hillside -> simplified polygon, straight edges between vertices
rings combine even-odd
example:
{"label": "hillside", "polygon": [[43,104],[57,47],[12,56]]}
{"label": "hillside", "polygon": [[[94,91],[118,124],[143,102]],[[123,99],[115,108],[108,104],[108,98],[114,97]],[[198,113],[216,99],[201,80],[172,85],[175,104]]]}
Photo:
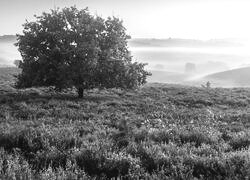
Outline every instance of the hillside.
{"label": "hillside", "polygon": [[244,43],[239,39],[217,39],[205,40],[185,39],[172,38],[164,39],[158,39],[140,38],[134,38],[129,41],[129,46],[132,47],[229,47],[242,46]]}
{"label": "hillside", "polygon": [[202,78],[203,80],[207,80],[212,82],[218,85],[223,86],[233,87],[234,86],[245,86],[249,87],[250,85],[250,78],[249,80],[250,74],[250,67],[243,67],[245,68],[240,68],[227,71],[225,71],[209,75]]}
{"label": "hillside", "polygon": [[13,90],[12,86],[13,86],[15,81],[15,77],[20,71],[19,69],[11,67],[7,67],[5,68],[0,68],[0,84],[1,90],[5,90],[8,91],[12,89]]}
{"label": "hillside", "polygon": [[18,90],[11,88],[14,79],[8,73],[17,73],[17,68],[10,69],[0,69],[1,83],[6,85],[0,87],[0,179],[108,179],[116,177],[122,177],[128,179],[248,179],[250,170],[249,150],[250,140],[250,89],[244,88],[225,89],[219,88],[211,89],[162,84],[148,84],[135,91],[127,91],[116,89],[99,90],[97,89],[86,91],[83,99],[78,99],[74,90],[70,90],[58,93],[51,88],[34,88]]}

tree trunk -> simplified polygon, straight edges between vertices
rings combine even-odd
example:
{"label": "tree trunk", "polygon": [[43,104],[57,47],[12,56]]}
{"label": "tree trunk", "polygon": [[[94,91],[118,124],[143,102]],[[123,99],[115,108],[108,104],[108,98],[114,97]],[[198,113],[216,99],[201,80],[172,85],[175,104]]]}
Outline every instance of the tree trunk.
{"label": "tree trunk", "polygon": [[80,87],[78,89],[78,96],[79,98],[83,98],[83,89],[84,88]]}

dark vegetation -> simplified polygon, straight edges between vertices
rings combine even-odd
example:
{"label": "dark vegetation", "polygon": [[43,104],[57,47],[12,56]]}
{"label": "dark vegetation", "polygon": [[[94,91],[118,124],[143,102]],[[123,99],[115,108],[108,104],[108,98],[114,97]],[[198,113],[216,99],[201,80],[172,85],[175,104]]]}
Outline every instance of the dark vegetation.
{"label": "dark vegetation", "polygon": [[82,99],[76,98],[74,89],[58,93],[52,88],[33,88],[22,90],[16,90],[11,87],[14,82],[9,73],[17,73],[17,69],[13,68],[1,69],[0,108],[0,179],[106,179],[120,177],[127,179],[248,179],[250,170],[250,156],[249,152],[250,138],[250,89],[237,88],[233,89],[212,89],[156,84],[148,84],[137,90],[104,89],[100,90],[94,89],[85,91]]}

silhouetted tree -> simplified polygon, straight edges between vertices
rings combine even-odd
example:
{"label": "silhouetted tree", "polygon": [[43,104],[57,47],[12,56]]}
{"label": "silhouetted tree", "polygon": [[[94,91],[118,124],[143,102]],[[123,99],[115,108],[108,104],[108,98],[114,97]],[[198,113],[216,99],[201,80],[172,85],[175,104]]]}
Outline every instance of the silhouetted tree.
{"label": "silhouetted tree", "polygon": [[54,10],[49,13],[44,13],[40,16],[35,16],[37,21],[31,22],[26,22],[24,25],[23,35],[17,35],[18,42],[16,44],[19,48],[23,61],[20,65],[22,71],[17,80],[16,87],[21,88],[35,86],[54,86],[58,90],[70,87],[77,87],[79,97],[83,97],[83,89],[100,88],[135,88],[145,83],[147,76],[151,74],[144,70],[144,64],[132,62],[132,57],[129,52],[127,46],[127,41],[130,37],[126,34],[126,30],[123,25],[121,20],[115,17],[104,19],[98,16],[94,16],[89,13],[88,9],[79,10],[74,7]]}

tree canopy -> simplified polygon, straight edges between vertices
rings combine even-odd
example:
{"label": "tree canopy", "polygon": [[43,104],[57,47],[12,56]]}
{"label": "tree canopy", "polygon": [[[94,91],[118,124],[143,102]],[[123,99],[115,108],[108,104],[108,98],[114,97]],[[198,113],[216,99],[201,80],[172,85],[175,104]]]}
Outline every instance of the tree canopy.
{"label": "tree canopy", "polygon": [[109,17],[106,19],[96,15],[91,15],[88,9],[79,10],[75,7],[53,10],[49,13],[44,13],[40,16],[35,16],[37,21],[27,22],[23,25],[24,27],[23,34],[17,35],[17,45],[23,59],[19,66],[23,70],[18,77],[16,84],[17,88],[22,88],[36,86],[54,86],[57,90],[61,90],[65,88],[74,87],[78,89],[78,93],[81,98],[84,89],[99,88],[136,88],[145,83],[147,76],[151,74],[144,69],[145,64],[133,62],[128,47],[127,42],[130,37],[126,34],[126,30],[121,20],[115,17]]}

